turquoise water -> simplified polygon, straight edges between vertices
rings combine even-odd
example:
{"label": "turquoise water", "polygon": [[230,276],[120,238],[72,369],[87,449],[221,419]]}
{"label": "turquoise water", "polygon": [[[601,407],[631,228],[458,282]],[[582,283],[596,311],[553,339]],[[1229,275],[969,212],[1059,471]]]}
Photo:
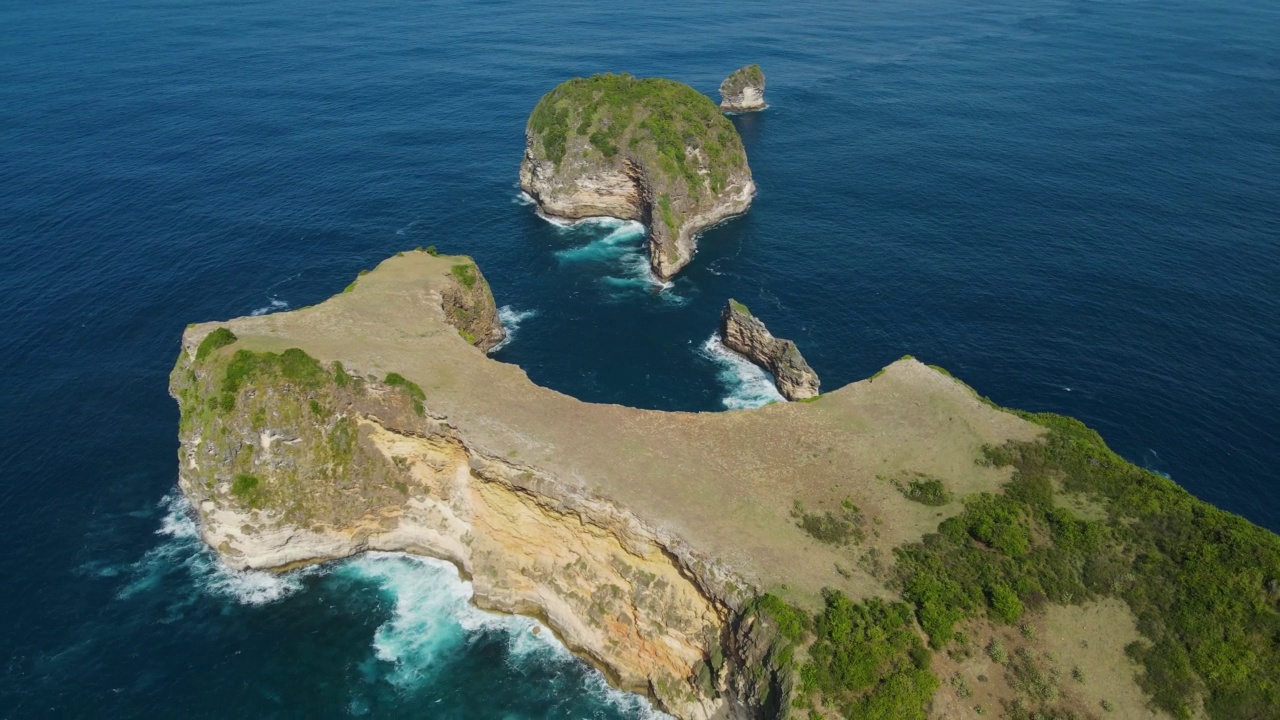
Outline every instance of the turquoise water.
{"label": "turquoise water", "polygon": [[[0,295],[6,312],[0,342],[0,536],[3,540],[0,646],[9,650],[0,687],[0,716],[638,718],[651,712],[642,700],[615,692],[529,621],[485,615],[466,604],[469,589],[447,565],[398,556],[370,556],[281,578],[225,571],[201,545],[176,491],[176,409],[165,388],[184,325],[317,303],[389,254],[424,244],[476,256],[490,280],[513,337],[493,357],[521,365],[535,381],[591,401],[708,412],[757,405],[776,397],[766,376],[718,351],[711,337],[728,296],[746,302],[780,336],[793,338],[830,389],[866,376],[906,352],[945,367],[1003,405],[1074,414],[1100,430],[1118,451],[1255,522],[1280,530],[1280,484],[1277,480],[1280,330],[1280,8],[1263,1],[1100,2],[1096,1],[713,4],[529,3],[108,0],[0,3]],[[613,221],[560,228],[537,217],[515,187],[526,116],[542,93],[569,76],[607,70],[676,78],[712,95],[725,73],[755,61],[768,73],[770,110],[736,118],[761,193],[748,214],[705,233],[696,260],[667,287],[644,274],[641,227]]]}

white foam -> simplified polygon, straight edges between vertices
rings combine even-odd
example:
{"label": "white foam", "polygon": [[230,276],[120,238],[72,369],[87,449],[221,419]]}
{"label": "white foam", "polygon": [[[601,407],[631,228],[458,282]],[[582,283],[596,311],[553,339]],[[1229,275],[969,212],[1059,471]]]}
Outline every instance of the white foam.
{"label": "white foam", "polygon": [[698,349],[699,354],[715,363],[717,367],[717,378],[726,390],[726,394],[721,401],[727,409],[745,409],[759,407],[775,402],[785,401],[784,397],[777,391],[772,375],[723,346],[718,333],[714,333]]}
{"label": "white foam", "polygon": [[[403,689],[411,689],[430,676],[432,667],[465,650],[470,637],[478,633],[499,632],[506,637],[509,652],[508,661],[516,666],[542,662],[576,662],[567,648],[546,628],[537,621],[526,617],[496,614],[477,609],[471,602],[473,584],[460,578],[455,567],[447,562],[399,553],[370,552],[345,562],[335,572],[374,582],[394,600],[393,616],[376,630],[373,645],[376,657],[395,666],[387,680]],[[600,673],[591,671],[586,691],[604,698],[611,704],[645,718],[668,718],[654,710],[645,698],[611,688]]]}
{"label": "white foam", "polygon": [[289,308],[289,302],[272,297],[269,304],[258,308],[250,312],[251,316],[259,316],[284,310]]}
{"label": "white foam", "polygon": [[489,350],[489,353],[494,353],[505,347],[513,341],[522,323],[527,319],[538,316],[538,310],[517,310],[508,304],[498,309],[498,318],[505,330],[505,336],[502,341]]}
{"label": "white foam", "polygon": [[526,192],[521,189],[512,199],[513,203],[523,206],[530,206],[536,204],[536,200]]}
{"label": "white foam", "polygon": [[[132,578],[117,594],[118,599],[127,599],[159,587],[164,580],[176,573],[184,573],[188,576],[183,584],[198,591],[233,600],[241,604],[259,605],[278,601],[300,590],[303,586],[302,578],[319,571],[315,569],[279,574],[257,571],[236,571],[225,566],[201,539],[192,507],[186,497],[175,490],[161,500],[160,506],[166,511],[156,533],[162,540],[125,571]],[[195,601],[195,597],[175,598],[175,610]]]}

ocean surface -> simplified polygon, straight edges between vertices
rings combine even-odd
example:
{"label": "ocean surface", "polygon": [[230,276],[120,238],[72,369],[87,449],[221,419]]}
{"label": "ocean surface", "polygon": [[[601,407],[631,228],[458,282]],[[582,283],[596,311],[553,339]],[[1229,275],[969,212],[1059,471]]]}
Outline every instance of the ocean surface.
{"label": "ocean surface", "polygon": [[[645,718],[653,712],[642,699],[617,692],[528,620],[485,614],[466,604],[470,590],[448,564],[377,554],[283,577],[226,571],[203,546],[176,488],[176,408],[165,388],[185,324],[318,303],[393,252],[424,245],[475,256],[490,280],[513,337],[494,357],[524,367],[534,381],[590,401],[705,412],[750,407],[777,398],[765,376],[723,354],[711,338],[726,297],[742,300],[780,336],[794,338],[829,390],[859,379],[906,353],[945,367],[1002,405],[1072,414],[1099,430],[1116,450],[1216,504],[1280,531],[1280,6],[1270,0],[929,0],[765,3],[477,2],[406,0],[0,0],[0,650],[0,717],[218,717]],[[612,221],[559,227],[539,219],[515,187],[526,116],[541,95],[568,77],[606,70],[678,79],[712,95],[725,74],[751,61],[768,73],[768,111],[736,117],[760,191],[750,213],[705,233],[696,260],[669,286],[656,286],[644,271],[642,226]]]}

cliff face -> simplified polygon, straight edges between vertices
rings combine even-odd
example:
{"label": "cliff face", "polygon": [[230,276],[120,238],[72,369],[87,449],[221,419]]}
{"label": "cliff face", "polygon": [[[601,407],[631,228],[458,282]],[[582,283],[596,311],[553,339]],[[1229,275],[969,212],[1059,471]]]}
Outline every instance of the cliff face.
{"label": "cliff face", "polygon": [[[327,302],[289,312],[194,325],[187,329],[170,388],[180,407],[180,484],[198,514],[204,539],[233,568],[285,569],[374,549],[418,553],[452,561],[473,580],[477,605],[541,618],[574,651],[601,668],[615,685],[647,694],[660,707],[681,718],[783,718],[790,712],[795,674],[803,649],[779,638],[775,616],[757,613],[757,600],[766,589],[816,608],[825,587],[862,598],[888,595],[878,576],[853,564],[849,547],[819,542],[797,523],[794,507],[836,508],[852,497],[875,531],[859,550],[881,557],[937,528],[937,509],[911,502],[878,476],[904,469],[947,477],[959,492],[992,491],[1007,478],[1003,471],[974,462],[984,444],[1036,436],[1021,420],[983,405],[970,390],[913,360],[895,362],[875,380],[836,390],[814,404],[780,404],[745,413],[666,413],[582,402],[536,385],[517,367],[492,360],[479,350],[500,333],[488,284],[470,259],[407,251],[387,260]],[[781,437],[796,451],[778,452]]]}
{"label": "cliff face", "polygon": [[772,374],[779,392],[790,401],[813,398],[819,394],[820,381],[817,375],[804,359],[793,341],[775,338],[760,320],[752,315],[746,306],[730,299],[722,312],[721,323],[721,338],[726,347],[742,355]]}
{"label": "cliff face", "polygon": [[[204,539],[233,569],[288,569],[374,550],[411,552],[449,560],[472,580],[479,607],[540,618],[574,651],[602,670],[617,687],[648,695],[661,707],[681,718],[762,717],[754,702],[727,698],[737,665],[724,659],[739,580],[668,533],[647,525],[628,511],[529,465],[474,448],[444,417],[433,413],[421,387],[393,373],[382,379],[350,373],[342,363],[323,364],[295,348],[279,353],[246,349],[225,327],[215,344],[207,327],[189,329],[171,379],[171,393],[180,404],[180,486],[198,513]],[[445,318],[468,341],[481,347],[498,332],[491,294],[472,263],[454,264],[439,293]]]}
{"label": "cliff face", "polygon": [[530,116],[520,174],[521,188],[536,200],[543,214],[570,220],[604,215],[643,222],[649,229],[649,260],[654,274],[665,281],[691,261],[699,231],[746,211],[756,191],[738,132],[709,99],[681,83],[659,79],[636,79],[628,75],[600,75],[567,81],[542,98]]}
{"label": "cliff face", "polygon": [[721,110],[731,112],[748,112],[761,110],[768,107],[764,100],[765,76],[759,65],[751,64],[736,70],[721,83],[719,90],[722,100],[720,106]]}

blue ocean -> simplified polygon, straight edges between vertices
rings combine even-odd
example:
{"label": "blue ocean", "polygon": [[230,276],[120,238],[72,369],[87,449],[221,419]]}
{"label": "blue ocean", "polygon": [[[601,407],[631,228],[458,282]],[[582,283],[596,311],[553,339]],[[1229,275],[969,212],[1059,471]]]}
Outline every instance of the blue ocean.
{"label": "blue ocean", "polygon": [[[618,692],[529,620],[486,614],[468,605],[470,588],[448,564],[400,555],[370,555],[281,577],[226,571],[204,547],[176,486],[177,412],[166,385],[185,324],[319,303],[391,253],[423,245],[475,256],[490,280],[512,338],[493,357],[523,367],[534,381],[589,401],[707,412],[753,407],[777,398],[766,376],[725,354],[711,338],[727,297],[745,302],[778,336],[794,338],[829,390],[864,377],[906,353],[944,367],[1002,405],[1075,415],[1100,431],[1116,450],[1209,501],[1280,531],[1280,5],[1268,0],[903,0],[899,2],[676,3],[414,0],[0,0],[0,579],[0,717],[214,717],[647,718],[655,713],[642,698]],[[656,285],[645,271],[642,225],[603,220],[563,228],[539,219],[515,186],[526,117],[541,95],[568,77],[606,71],[675,78],[713,96],[726,73],[754,61],[768,74],[768,111],[735,117],[760,191],[750,213],[704,233],[694,262],[669,285]]]}

